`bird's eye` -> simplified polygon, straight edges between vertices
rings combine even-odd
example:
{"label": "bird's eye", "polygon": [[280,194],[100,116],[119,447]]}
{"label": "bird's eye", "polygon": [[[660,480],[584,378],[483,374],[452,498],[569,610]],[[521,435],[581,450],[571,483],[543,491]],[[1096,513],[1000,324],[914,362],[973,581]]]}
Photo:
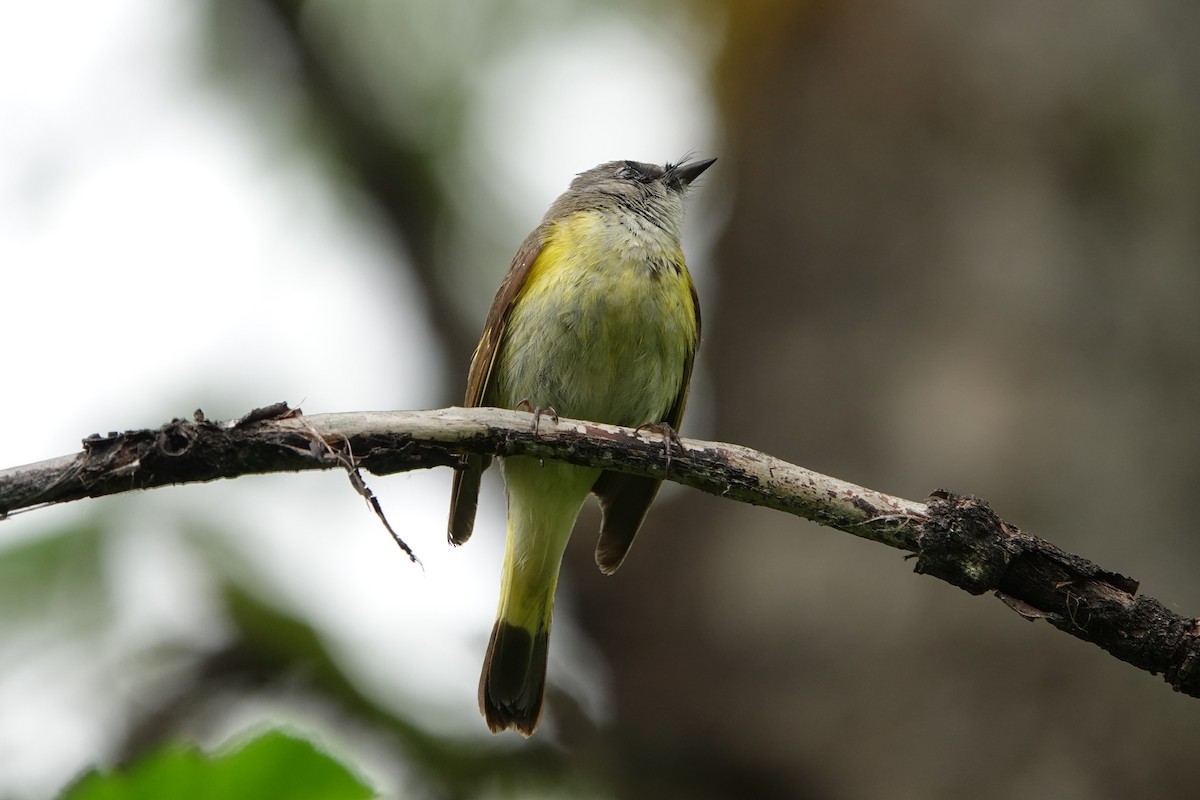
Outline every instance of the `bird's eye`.
{"label": "bird's eye", "polygon": [[634,167],[627,165],[618,170],[618,175],[621,179],[632,180],[639,177],[639,173]]}

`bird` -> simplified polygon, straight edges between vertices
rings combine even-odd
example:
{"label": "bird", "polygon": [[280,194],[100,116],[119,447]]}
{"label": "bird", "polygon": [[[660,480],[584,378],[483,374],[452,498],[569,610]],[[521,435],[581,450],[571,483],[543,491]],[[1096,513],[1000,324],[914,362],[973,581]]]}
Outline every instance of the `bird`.
{"label": "bird", "polygon": [[[578,174],[520,246],[492,302],[479,343],[471,359],[464,405],[533,410],[535,431],[545,413],[617,425],[657,428],[674,437],[684,414],[701,327],[698,295],[681,247],[684,198],[693,184],[717,159],[690,160],[660,165],[629,160],[610,161]],[[533,734],[542,715],[553,604],[563,553],[588,494],[597,495],[603,518],[594,560],[607,575],[620,567],[661,485],[662,480],[523,456],[500,459],[506,488],[507,530],[499,605],[483,663],[478,694],[480,710],[493,734],[512,728],[527,737]],[[448,530],[449,542],[461,546],[472,534],[482,474],[492,458],[468,453],[453,475]]]}

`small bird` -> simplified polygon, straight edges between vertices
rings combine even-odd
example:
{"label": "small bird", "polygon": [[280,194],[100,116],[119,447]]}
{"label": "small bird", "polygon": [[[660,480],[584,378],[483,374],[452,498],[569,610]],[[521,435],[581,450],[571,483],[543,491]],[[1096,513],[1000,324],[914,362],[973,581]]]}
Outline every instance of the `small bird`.
{"label": "small bird", "polygon": [[[535,425],[543,413],[627,426],[657,426],[673,436],[683,417],[700,330],[699,302],[680,244],[684,194],[716,158],[660,166],[627,160],[604,163],[577,176],[521,245],[490,307],[484,330],[471,362],[464,405],[530,409],[535,412]],[[479,688],[480,709],[493,734],[512,727],[527,737],[535,730],[542,712],[552,608],[563,553],[587,494],[596,493],[603,515],[595,557],[600,570],[610,575],[620,566],[660,486],[660,480],[516,455],[501,460],[507,499],[508,523],[499,608],[486,653]],[[481,478],[491,458],[471,454],[454,475],[447,537],[455,545],[464,543],[472,533]]]}

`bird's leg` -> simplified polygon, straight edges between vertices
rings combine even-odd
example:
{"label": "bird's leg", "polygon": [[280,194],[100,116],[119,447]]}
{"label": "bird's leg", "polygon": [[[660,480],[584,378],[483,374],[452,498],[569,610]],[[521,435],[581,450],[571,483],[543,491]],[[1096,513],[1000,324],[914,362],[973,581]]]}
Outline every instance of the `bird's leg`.
{"label": "bird's leg", "polygon": [[556,424],[560,420],[556,410],[552,407],[534,407],[528,399],[523,399],[516,405],[515,410],[525,410],[531,412],[534,416],[534,424],[533,429],[535,437],[540,436],[540,421],[543,414],[548,414]]}
{"label": "bird's leg", "polygon": [[666,468],[669,470],[671,458],[671,444],[674,443],[682,452],[683,448],[681,440],[678,434],[675,430],[668,422],[663,421],[661,422],[648,422],[638,426],[635,430],[635,433],[639,433],[644,430],[648,430],[663,435],[664,451],[666,462]]}

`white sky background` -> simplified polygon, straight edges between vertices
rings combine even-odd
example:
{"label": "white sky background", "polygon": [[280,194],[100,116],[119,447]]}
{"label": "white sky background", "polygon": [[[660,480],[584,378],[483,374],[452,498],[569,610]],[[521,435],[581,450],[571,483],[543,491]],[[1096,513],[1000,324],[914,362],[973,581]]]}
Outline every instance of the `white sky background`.
{"label": "white sky background", "polygon": [[[428,407],[446,378],[419,302],[398,309],[398,298],[418,296],[369,222],[327,192],[318,173],[300,159],[274,153],[237,106],[198,79],[201,44],[197,11],[190,3],[123,0],[97,4],[58,1],[0,4],[0,468],[74,452],[85,434],[157,425],[200,407],[212,418],[227,418],[280,399],[317,412]],[[19,515],[0,524],[0,545],[60,527],[100,502],[128,523],[128,535],[111,559],[122,605],[120,636],[98,654],[30,651],[25,643],[0,643],[0,796],[45,796],[105,752],[112,712],[137,701],[138,679],[119,674],[120,656],[158,640],[208,641],[219,634],[200,574],[170,534],[181,517],[208,518],[279,592],[306,610],[367,686],[402,705],[411,697],[435,710],[442,730],[486,734],[475,705],[475,684],[496,600],[502,528],[496,482],[471,545],[453,551],[443,541],[448,472],[368,479],[397,528],[423,559],[425,570],[410,565],[339,473],[284,475],[165,490]],[[712,113],[702,89],[703,66],[674,57],[633,28],[617,32],[610,23],[584,26],[563,46],[519,49],[480,84],[466,164],[490,165],[516,189],[509,214],[533,224],[574,173],[611,157],[670,158],[712,146]],[[612,113],[635,84],[655,100],[639,105],[640,125]],[[613,41],[624,42],[628,56],[612,59]],[[501,139],[493,132],[523,130],[537,133]],[[554,95],[554,108],[528,99]]]}

